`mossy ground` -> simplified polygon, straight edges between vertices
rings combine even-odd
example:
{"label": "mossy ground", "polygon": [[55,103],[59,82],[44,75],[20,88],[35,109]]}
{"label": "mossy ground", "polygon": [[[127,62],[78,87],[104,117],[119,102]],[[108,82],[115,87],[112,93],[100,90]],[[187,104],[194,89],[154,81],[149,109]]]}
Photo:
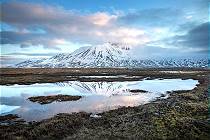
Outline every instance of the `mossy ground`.
{"label": "mossy ground", "polygon": [[37,102],[41,104],[47,104],[51,103],[55,101],[59,102],[66,101],[75,101],[80,99],[81,97],[82,99],[82,96],[78,96],[66,95],[52,95],[50,96],[41,96],[29,97],[28,99],[33,102]]}

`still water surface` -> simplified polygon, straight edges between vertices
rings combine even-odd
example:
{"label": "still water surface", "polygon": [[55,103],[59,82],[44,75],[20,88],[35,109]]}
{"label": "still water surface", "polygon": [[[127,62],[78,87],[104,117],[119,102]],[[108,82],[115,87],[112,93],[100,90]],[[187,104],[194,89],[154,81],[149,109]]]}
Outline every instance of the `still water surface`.
{"label": "still water surface", "polygon": [[[114,82],[84,82],[74,81],[54,83],[47,83],[27,85],[14,85],[6,86],[2,85],[0,86],[1,90],[0,99],[1,102],[0,107],[0,115],[11,114],[16,114],[22,118],[27,121],[38,121],[44,119],[49,118],[59,113],[66,113],[79,112],[83,111],[93,113],[98,113],[109,110],[116,109],[122,106],[135,106],[148,103],[156,99],[164,94],[167,98],[166,91],[181,90],[190,90],[194,88],[198,82],[197,80],[187,79],[188,80],[176,79],[155,79],[153,80],[132,81]],[[29,101],[28,98],[34,96],[38,96],[59,95],[57,94],[70,95],[79,95],[83,97],[79,100],[75,101],[55,102],[48,104],[43,105]],[[137,89],[149,91],[146,93],[132,93],[128,91],[132,89]]]}

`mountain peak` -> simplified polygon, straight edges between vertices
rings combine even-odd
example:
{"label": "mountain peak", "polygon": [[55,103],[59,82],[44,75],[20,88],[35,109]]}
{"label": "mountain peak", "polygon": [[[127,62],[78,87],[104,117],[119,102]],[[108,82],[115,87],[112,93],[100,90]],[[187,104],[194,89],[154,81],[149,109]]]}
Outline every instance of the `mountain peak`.
{"label": "mountain peak", "polygon": [[107,43],[111,45],[111,46],[125,50],[130,50],[130,46],[129,45],[125,43],[115,42],[109,42]]}
{"label": "mountain peak", "polygon": [[130,59],[128,55],[121,48],[116,46],[116,44],[106,43],[98,45],[83,47],[82,47],[78,49],[71,53],[67,54],[61,53],[63,54],[58,54],[48,59],[43,60],[35,61],[28,63],[30,61],[27,61],[20,63],[15,66],[20,67],[108,67],[112,66],[114,67],[118,67],[122,65],[122,61],[125,61]]}

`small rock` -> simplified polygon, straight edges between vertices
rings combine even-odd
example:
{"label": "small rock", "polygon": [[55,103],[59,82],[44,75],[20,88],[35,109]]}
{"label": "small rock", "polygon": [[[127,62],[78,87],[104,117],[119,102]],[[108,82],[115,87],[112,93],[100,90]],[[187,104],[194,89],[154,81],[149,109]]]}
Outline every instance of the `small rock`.
{"label": "small rock", "polygon": [[148,91],[137,89],[132,89],[128,91],[134,93],[140,93],[138,92],[143,93],[149,92]]}

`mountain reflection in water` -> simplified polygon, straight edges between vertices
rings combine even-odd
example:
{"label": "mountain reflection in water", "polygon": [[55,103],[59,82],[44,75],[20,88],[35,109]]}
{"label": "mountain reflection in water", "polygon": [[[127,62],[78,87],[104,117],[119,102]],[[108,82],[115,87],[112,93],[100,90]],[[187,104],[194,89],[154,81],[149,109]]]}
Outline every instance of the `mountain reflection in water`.
{"label": "mountain reflection in water", "polygon": [[[159,97],[163,94],[167,94],[166,91],[179,90],[190,90],[194,88],[198,82],[197,80],[187,79],[189,80],[175,79],[164,79],[162,80],[156,79],[152,80],[135,81],[113,82],[85,82],[73,81],[53,83],[47,83],[27,85],[22,85],[0,86],[1,90],[1,100],[0,111],[1,115],[10,114],[17,114],[22,118],[27,121],[40,120],[51,117],[59,113],[68,113],[84,111],[86,112],[97,113],[114,109],[116,109],[122,106],[136,106],[142,104],[148,103],[153,100]],[[48,104],[43,105],[29,101],[27,97],[38,96],[59,95],[57,94],[72,95],[79,95],[84,96],[79,100],[75,101],[55,102]],[[137,89],[149,91],[146,93],[132,93],[128,91],[132,89]]]}

